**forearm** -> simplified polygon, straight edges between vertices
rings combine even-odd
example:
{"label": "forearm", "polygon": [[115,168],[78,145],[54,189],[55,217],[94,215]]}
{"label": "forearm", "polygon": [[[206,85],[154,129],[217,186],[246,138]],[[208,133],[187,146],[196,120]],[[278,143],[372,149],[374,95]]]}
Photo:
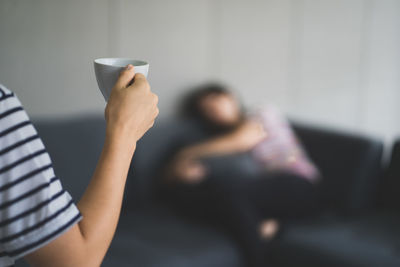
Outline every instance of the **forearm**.
{"label": "forearm", "polygon": [[244,122],[236,129],[230,133],[224,135],[196,145],[186,148],[183,152],[184,156],[195,158],[210,156],[214,156],[238,153],[245,152],[250,150],[256,145],[268,136],[264,129],[263,125],[256,121],[249,120]]}
{"label": "forearm", "polygon": [[121,138],[113,137],[114,138],[107,137],[95,171],[90,183],[78,204],[78,207],[83,216],[82,220],[65,233],[49,244],[26,256],[26,258],[32,266],[49,267],[53,266],[68,267],[76,266],[89,267],[100,266],[114,234],[117,224],[120,212],[125,182],[130,163],[135,147],[134,143],[125,141]]}
{"label": "forearm", "polygon": [[183,152],[191,157],[196,158],[206,157],[211,156],[219,156],[243,152],[246,148],[239,142],[237,142],[233,135],[228,134],[224,136],[218,137],[205,142],[201,143],[185,148]]}
{"label": "forearm", "polygon": [[107,125],[105,143],[97,166],[91,181],[78,206],[84,218],[77,224],[73,225],[70,229],[47,244],[29,254],[25,257],[31,265],[43,267],[52,266],[65,267],[84,267],[99,266],[109,246],[115,231],[120,213],[126,179],[131,160],[136,146],[136,141],[140,139],[147,130],[152,127],[158,114],[158,97],[151,90],[146,78],[141,74],[135,74],[133,65],[128,65],[121,73],[112,90],[105,112]]}
{"label": "forearm", "polygon": [[78,207],[83,216],[83,220],[78,224],[83,237],[88,253],[95,253],[94,258],[98,259],[100,263],[106,252],[113,237],[117,224],[120,213],[126,179],[131,160],[135,147],[126,145],[130,143],[126,143],[122,138],[114,137],[107,137],[97,166],[92,179],[82,198],[78,203]]}

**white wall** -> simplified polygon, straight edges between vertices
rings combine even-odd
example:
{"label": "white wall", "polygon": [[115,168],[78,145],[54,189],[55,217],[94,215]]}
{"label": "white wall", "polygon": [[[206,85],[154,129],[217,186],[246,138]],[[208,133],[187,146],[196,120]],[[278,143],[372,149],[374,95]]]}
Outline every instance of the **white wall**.
{"label": "white wall", "polygon": [[377,135],[389,140],[400,133],[400,108],[397,103],[400,98],[400,1],[396,0],[174,0],[88,0],[84,1],[26,0],[2,0],[0,4],[0,82],[17,92],[29,112],[35,116],[58,116],[87,113],[102,113],[104,102],[97,88],[92,67],[92,60],[97,57],[110,56],[121,56],[148,60],[151,64],[150,79],[153,89],[160,95],[160,108],[163,115],[170,114],[176,103],[176,99],[187,86],[210,78],[230,83],[242,95],[246,103],[252,106],[267,102],[276,103],[294,117],[304,120]]}

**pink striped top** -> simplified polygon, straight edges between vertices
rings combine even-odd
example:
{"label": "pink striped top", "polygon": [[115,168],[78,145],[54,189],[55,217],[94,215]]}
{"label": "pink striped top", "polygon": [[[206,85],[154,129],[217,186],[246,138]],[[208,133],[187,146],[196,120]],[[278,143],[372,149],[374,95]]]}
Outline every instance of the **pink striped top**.
{"label": "pink striped top", "polygon": [[308,156],[298,139],[285,116],[280,113],[278,109],[272,106],[268,106],[252,115],[253,118],[261,123],[266,133],[266,137],[252,149],[252,154],[258,163],[259,162],[269,171],[284,171],[293,173],[301,176],[311,181],[317,180],[319,176],[319,171],[315,165]]}

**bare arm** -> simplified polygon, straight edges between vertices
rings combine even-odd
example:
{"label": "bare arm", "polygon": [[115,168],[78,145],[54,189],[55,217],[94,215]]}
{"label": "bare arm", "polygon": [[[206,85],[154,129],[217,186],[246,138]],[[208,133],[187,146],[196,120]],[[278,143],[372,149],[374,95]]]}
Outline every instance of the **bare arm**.
{"label": "bare arm", "polygon": [[246,121],[239,127],[235,131],[185,148],[178,153],[165,170],[165,182],[184,182],[193,183],[201,181],[204,177],[207,171],[206,167],[197,159],[204,157],[215,156],[219,156],[244,152],[249,150],[266,136],[262,126],[258,123],[254,121]]}
{"label": "bare arm", "polygon": [[136,145],[137,140],[152,126],[158,113],[157,104],[157,97],[151,92],[148,84],[143,75],[137,74],[132,85],[128,86],[134,75],[133,67],[129,67],[122,72],[118,81],[114,87],[106,109],[106,117],[107,125],[105,143],[97,166],[92,179],[82,198],[78,203],[78,207],[83,216],[82,220],[79,224],[75,225],[65,233],[47,245],[30,254],[26,258],[31,265],[44,267],[49,266],[100,266],[106,252],[114,235],[120,213],[124,188],[129,167]]}
{"label": "bare arm", "polygon": [[218,156],[222,155],[238,153],[248,151],[253,147],[261,140],[265,138],[266,134],[259,123],[252,121],[246,121],[234,131],[198,144],[193,145],[183,149],[181,153],[187,157],[192,158],[198,158],[210,156]]}

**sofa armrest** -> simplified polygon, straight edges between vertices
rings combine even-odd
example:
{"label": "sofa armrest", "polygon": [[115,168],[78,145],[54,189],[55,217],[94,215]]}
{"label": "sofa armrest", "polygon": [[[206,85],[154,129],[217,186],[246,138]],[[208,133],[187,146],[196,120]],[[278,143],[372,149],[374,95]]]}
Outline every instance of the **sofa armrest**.
{"label": "sofa armrest", "polygon": [[321,187],[323,206],[326,209],[345,213],[361,211],[368,208],[375,204],[377,193],[377,186],[382,173],[383,142],[368,137],[331,130],[312,127],[296,123],[292,124],[299,138],[302,142],[311,159],[316,163],[322,173],[323,179]]}
{"label": "sofa armrest", "polygon": [[400,211],[400,138],[394,144],[392,148],[390,161],[388,163],[385,169],[385,173],[379,187],[379,196],[380,204],[379,202],[381,208],[394,210],[398,212]]}

